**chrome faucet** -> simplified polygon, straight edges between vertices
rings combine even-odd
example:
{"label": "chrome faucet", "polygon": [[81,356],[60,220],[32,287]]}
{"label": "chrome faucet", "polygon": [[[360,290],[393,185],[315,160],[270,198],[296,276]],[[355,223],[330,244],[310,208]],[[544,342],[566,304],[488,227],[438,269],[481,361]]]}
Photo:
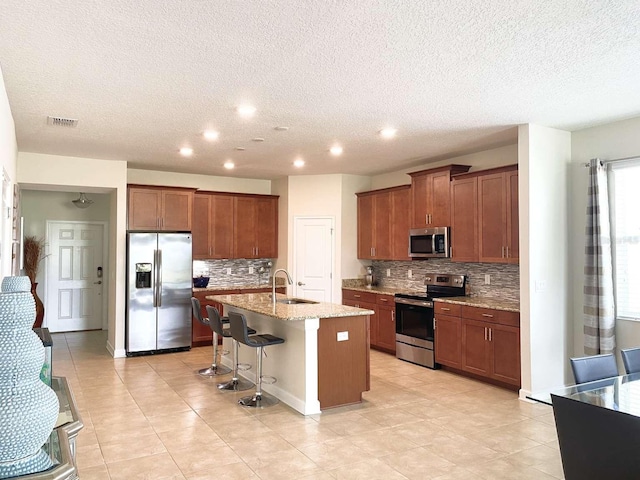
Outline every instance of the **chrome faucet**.
{"label": "chrome faucet", "polygon": [[272,301],[275,306],[276,300],[276,275],[280,272],[284,272],[287,278],[288,284],[292,286],[293,282],[292,279],[289,273],[284,269],[278,269],[273,273],[272,278]]}

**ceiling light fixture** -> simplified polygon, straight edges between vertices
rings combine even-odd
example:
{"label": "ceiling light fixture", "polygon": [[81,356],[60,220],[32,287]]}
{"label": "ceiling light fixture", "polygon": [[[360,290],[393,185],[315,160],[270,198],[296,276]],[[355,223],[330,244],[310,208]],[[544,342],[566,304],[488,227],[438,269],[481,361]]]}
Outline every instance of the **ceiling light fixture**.
{"label": "ceiling light fixture", "polygon": [[251,140],[254,142],[264,142],[265,140],[264,138],[260,137],[256,137]]}
{"label": "ceiling light fixture", "polygon": [[85,209],[83,208],[88,208],[93,202],[93,200],[88,199],[85,194],[86,193],[82,193],[78,194],[80,195],[78,199],[72,201],[73,204],[78,208]]}
{"label": "ceiling light fixture", "polygon": [[243,117],[248,118],[252,117],[255,113],[257,109],[253,106],[249,105],[241,105],[237,107],[237,111],[239,115]]}
{"label": "ceiling light fixture", "polygon": [[335,156],[340,156],[343,152],[343,147],[342,147],[339,145],[335,145],[330,148],[330,153]]}
{"label": "ceiling light fixture", "polygon": [[235,147],[235,150],[240,151],[245,151],[246,149],[247,148],[243,147],[237,146],[239,147]]}
{"label": "ceiling light fixture", "polygon": [[379,131],[379,133],[381,137],[386,139],[390,139],[395,137],[397,133],[397,129],[389,127],[383,129]]}
{"label": "ceiling light fixture", "polygon": [[188,157],[192,155],[193,153],[193,149],[189,147],[182,147],[179,152],[183,156]]}
{"label": "ceiling light fixture", "polygon": [[290,128],[289,127],[283,126],[278,126],[274,127],[274,130],[279,131],[286,131]]}
{"label": "ceiling light fixture", "polygon": [[203,133],[204,138],[209,141],[213,141],[218,140],[220,134],[218,131],[212,130],[205,130]]}
{"label": "ceiling light fixture", "polygon": [[234,168],[235,166],[234,162],[230,160],[226,160],[224,164],[224,168],[228,169],[230,170]]}
{"label": "ceiling light fixture", "polygon": [[300,168],[304,166],[305,164],[304,160],[303,160],[299,158],[293,162],[294,167]]}

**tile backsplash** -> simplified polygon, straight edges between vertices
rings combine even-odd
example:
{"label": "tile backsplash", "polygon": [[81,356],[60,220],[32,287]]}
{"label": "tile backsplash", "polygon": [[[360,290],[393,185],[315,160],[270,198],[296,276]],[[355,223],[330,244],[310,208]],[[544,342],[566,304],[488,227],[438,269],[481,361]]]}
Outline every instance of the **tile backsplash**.
{"label": "tile backsplash", "polygon": [[[519,301],[519,265],[515,264],[471,263],[464,263],[452,262],[448,259],[430,259],[428,260],[404,261],[373,261],[374,278],[378,285],[386,287],[396,287],[406,289],[424,289],[424,278],[429,273],[436,273],[466,275],[467,279],[467,291],[470,296],[482,296]],[[485,275],[489,275],[489,284],[485,283]],[[412,279],[408,276],[410,270]],[[386,275],[389,269],[389,276]]]}
{"label": "tile backsplash", "polygon": [[270,286],[271,265],[269,265],[270,259],[227,259],[223,260],[193,260],[193,276],[210,276],[208,287],[228,287],[254,285],[259,285]]}

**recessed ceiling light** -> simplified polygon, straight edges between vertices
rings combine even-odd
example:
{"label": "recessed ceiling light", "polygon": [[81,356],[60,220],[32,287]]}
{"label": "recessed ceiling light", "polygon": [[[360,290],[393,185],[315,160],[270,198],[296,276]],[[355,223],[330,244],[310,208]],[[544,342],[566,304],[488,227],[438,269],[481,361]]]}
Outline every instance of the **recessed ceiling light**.
{"label": "recessed ceiling light", "polygon": [[383,129],[379,131],[379,133],[381,137],[386,139],[390,139],[395,137],[397,133],[397,129],[389,127]]}
{"label": "recessed ceiling light", "polygon": [[335,156],[340,156],[343,152],[343,147],[339,145],[335,145],[330,148],[330,153]]}
{"label": "recessed ceiling light", "polygon": [[299,158],[294,161],[293,164],[295,167],[300,168],[304,166],[305,164],[304,160],[303,160]]}
{"label": "recessed ceiling light", "polygon": [[239,147],[235,147],[235,150],[240,151],[245,151],[246,149],[247,148],[243,147],[237,146]]}
{"label": "recessed ceiling light", "polygon": [[189,147],[182,147],[179,152],[183,156],[188,157],[192,155],[193,153],[193,149]]}
{"label": "recessed ceiling light", "polygon": [[253,138],[252,141],[257,142],[264,142],[265,140],[266,139],[259,137],[255,137],[257,138]]}
{"label": "recessed ceiling light", "polygon": [[289,127],[283,126],[278,126],[274,127],[274,130],[279,131],[286,131],[290,128]]}
{"label": "recessed ceiling light", "polygon": [[227,160],[224,164],[224,168],[229,169],[233,169],[235,166],[234,162],[230,160]]}
{"label": "recessed ceiling light", "polygon": [[240,116],[247,118],[251,117],[255,114],[256,110],[257,109],[253,106],[249,105],[244,104],[246,105],[241,105],[237,107],[237,111]]}
{"label": "recessed ceiling light", "polygon": [[220,134],[218,131],[212,130],[206,130],[202,133],[205,139],[210,141],[214,141],[218,139]]}

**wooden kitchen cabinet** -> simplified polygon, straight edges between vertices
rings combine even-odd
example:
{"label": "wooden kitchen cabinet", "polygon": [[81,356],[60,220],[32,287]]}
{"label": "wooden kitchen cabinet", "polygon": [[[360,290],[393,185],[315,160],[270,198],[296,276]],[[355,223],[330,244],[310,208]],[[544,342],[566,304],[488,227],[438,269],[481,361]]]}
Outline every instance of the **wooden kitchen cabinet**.
{"label": "wooden kitchen cabinet", "polygon": [[393,295],[376,294],[377,312],[377,320],[376,344],[375,346],[390,353],[395,354],[396,350],[396,334],[395,311],[395,300]]}
{"label": "wooden kitchen cabinet", "polygon": [[512,166],[491,171],[495,173],[478,175],[478,199],[477,203],[479,232],[478,236],[479,248],[479,261],[497,263],[518,263],[519,259],[518,190],[518,175],[517,166]]}
{"label": "wooden kitchen cabinet", "polygon": [[234,195],[234,228],[233,258],[276,258],[278,254],[277,244],[278,240],[278,197],[262,195]]}
{"label": "wooden kitchen cabinet", "polygon": [[461,368],[462,362],[461,320],[460,317],[461,307],[458,305],[434,301],[434,319],[435,361],[440,364],[456,368]]}
{"label": "wooden kitchen cabinet", "polygon": [[194,189],[129,185],[128,190],[128,230],[177,231],[191,231],[192,223]]}
{"label": "wooden kitchen cabinet", "polygon": [[408,229],[409,185],[358,193],[358,219],[357,250],[359,259],[408,260]]}
{"label": "wooden kitchen cabinet", "polygon": [[370,347],[377,347],[378,317],[378,310],[376,294],[372,292],[364,292],[346,289],[342,289],[342,295],[343,297],[342,304],[356,307],[371,310],[375,313],[369,316]]}
{"label": "wooden kitchen cabinet", "polygon": [[478,262],[478,220],[476,212],[477,210],[477,189],[478,181],[476,176],[461,178],[454,178],[451,183],[451,260],[462,262]]}
{"label": "wooden kitchen cabinet", "polygon": [[451,225],[450,214],[450,184],[451,176],[466,172],[470,169],[470,166],[458,165],[447,165],[449,166],[409,173],[412,179],[411,191],[412,195],[412,207],[411,228],[444,227]]}
{"label": "wooden kitchen cabinet", "polygon": [[196,192],[194,196],[193,221],[193,259],[224,259],[233,258],[234,218],[233,214],[234,196],[228,194],[213,192]]}

